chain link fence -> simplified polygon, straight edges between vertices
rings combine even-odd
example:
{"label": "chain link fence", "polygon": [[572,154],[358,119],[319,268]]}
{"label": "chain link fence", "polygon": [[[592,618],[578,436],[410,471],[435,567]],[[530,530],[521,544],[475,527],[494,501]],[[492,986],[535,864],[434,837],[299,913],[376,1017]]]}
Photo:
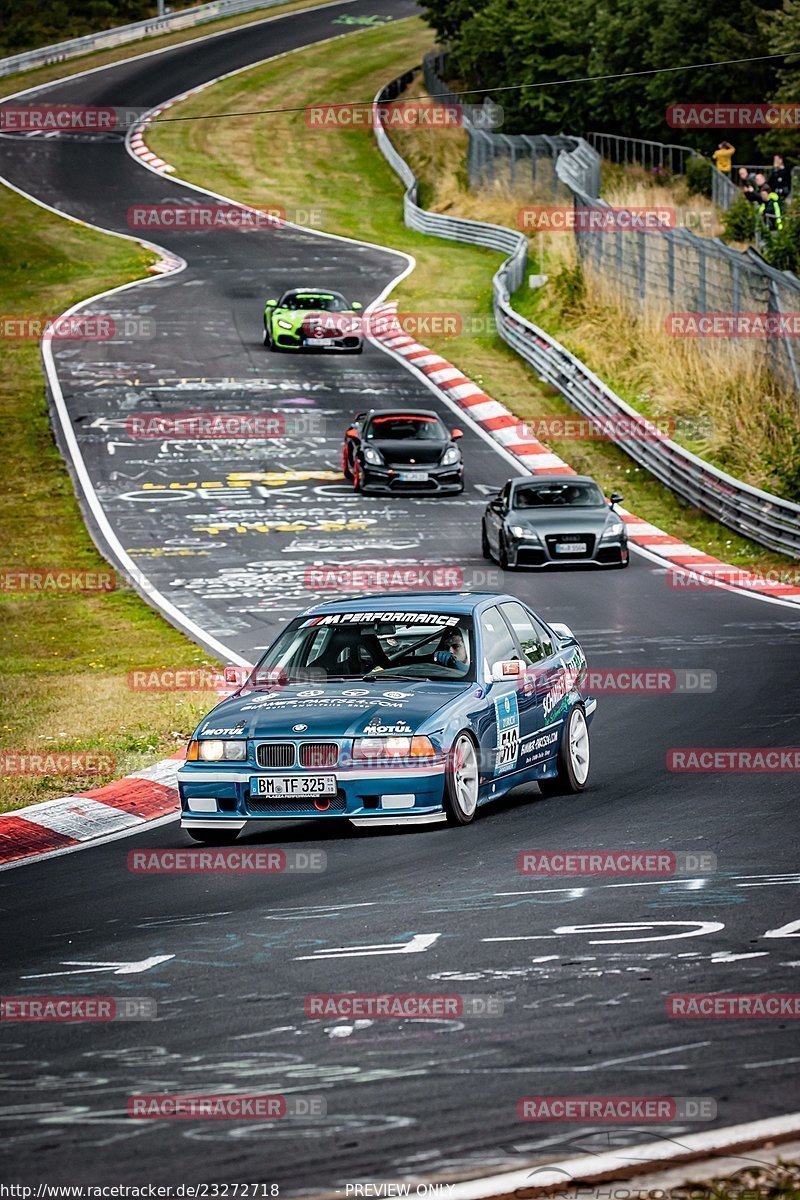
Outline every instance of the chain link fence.
{"label": "chain link fence", "polygon": [[[464,120],[469,143],[468,174],[471,189],[495,186],[529,191],[539,201],[562,203],[569,197],[574,205],[576,247],[582,264],[636,310],[646,306],[662,313],[739,315],[751,321],[754,315],[772,319],[769,328],[779,330],[781,317],[800,312],[800,280],[792,273],[771,268],[755,250],[735,251],[717,238],[702,237],[685,228],[635,228],[607,228],[600,233],[587,210],[612,210],[601,197],[601,152],[610,148],[617,162],[620,155],[655,155],[660,144],[633,139],[613,139],[613,135],[588,135],[599,142],[599,150],[582,137],[505,135],[476,129]],[[781,385],[800,395],[800,370],[792,336],[775,332],[763,338],[765,367]],[[430,54],[423,63],[427,91],[441,102],[458,103],[460,99],[449,91],[440,73],[446,66],[446,55]],[[696,151],[664,144],[662,151],[683,155],[682,166]],[[735,184],[712,168],[735,193]]]}

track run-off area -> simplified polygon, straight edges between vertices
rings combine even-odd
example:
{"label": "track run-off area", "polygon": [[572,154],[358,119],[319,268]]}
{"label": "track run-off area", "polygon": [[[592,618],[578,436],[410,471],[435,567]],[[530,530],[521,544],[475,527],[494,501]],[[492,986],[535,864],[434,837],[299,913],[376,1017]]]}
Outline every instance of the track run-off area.
{"label": "track run-off area", "polygon": [[[333,824],[279,823],[242,836],[242,847],[325,851],[327,870],[301,874],[136,874],[127,868],[130,849],[188,847],[176,821],[0,875],[3,934],[2,994],[108,995],[156,1000],[156,1019],[91,1025],[33,1024],[2,1027],[2,1146],[25,1181],[164,1183],[259,1179],[288,1192],[329,1193],[361,1179],[463,1179],[655,1137],[653,1125],[537,1124],[517,1118],[521,1097],[619,1094],[712,1098],[717,1115],[703,1125],[679,1117],[656,1128],[661,1139],[799,1110],[797,1033],[787,1020],[671,1019],[665,1001],[674,992],[792,992],[800,965],[800,903],[795,841],[797,790],[792,774],[681,774],[667,771],[667,752],[674,747],[789,747],[799,745],[797,704],[800,616],[788,607],[720,589],[675,589],[662,566],[636,552],[627,571],[505,574],[502,586],[579,636],[591,666],[714,671],[717,690],[699,693],[601,696],[592,729],[592,784],[581,796],[544,799],[534,785],[485,810],[467,828],[369,831]],[[328,592],[314,590],[312,568],[328,564],[431,564],[481,579],[480,519],[487,494],[523,468],[468,418],[372,340],[359,356],[269,354],[260,342],[263,300],[308,280],[373,304],[412,266],[402,253],[289,225],[273,231],[151,234],[176,269],[93,300],[81,312],[111,315],[131,337],[54,343],[50,380],[56,435],[73,473],[91,533],[112,564],[137,571],[139,590],[187,633],[225,662],[253,662],[287,619]],[[18,102],[149,109],[226,73],[343,34],[337,15],[409,17],[410,0],[351,0],[236,29],[50,84]],[[130,237],[130,206],[196,204],[201,193],[133,158],[124,139],[0,138],[0,175],[15,188],[61,213]],[[451,498],[358,496],[341,478],[341,439],[355,411],[404,404],[434,409],[465,432],[466,492]],[[518,873],[518,854],[533,847],[669,850],[715,854],[718,870],[667,880],[533,880]],[[328,1114],[268,1121],[135,1121],[126,1112],[130,1095],[163,1092],[322,1095]],[[351,1022],[307,1018],[306,995],[342,991],[489,995],[503,999],[503,1016]],[[292,413],[285,438],[232,443],[130,438],[129,417],[212,407],[232,413]]]}

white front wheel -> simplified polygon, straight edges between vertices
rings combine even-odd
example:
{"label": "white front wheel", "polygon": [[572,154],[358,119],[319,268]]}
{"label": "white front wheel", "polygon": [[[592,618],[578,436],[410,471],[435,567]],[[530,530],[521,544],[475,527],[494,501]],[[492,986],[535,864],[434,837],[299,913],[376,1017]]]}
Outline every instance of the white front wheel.
{"label": "white front wheel", "polygon": [[555,776],[538,780],[538,785],[542,793],[546,795],[583,792],[588,779],[590,766],[590,743],[588,726],[583,706],[578,704],[570,712],[562,736],[557,759],[557,772]]}

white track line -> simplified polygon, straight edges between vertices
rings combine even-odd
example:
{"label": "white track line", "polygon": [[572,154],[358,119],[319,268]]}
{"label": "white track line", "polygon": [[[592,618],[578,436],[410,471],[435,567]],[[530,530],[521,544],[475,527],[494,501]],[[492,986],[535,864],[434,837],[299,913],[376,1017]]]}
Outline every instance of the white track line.
{"label": "white track line", "polygon": [[526,1198],[552,1191],[568,1190],[576,1183],[629,1178],[646,1172],[660,1165],[708,1158],[735,1150],[755,1149],[769,1141],[786,1140],[800,1133],[800,1113],[795,1112],[779,1117],[682,1136],[674,1139],[631,1146],[595,1155],[585,1155],[536,1167],[498,1174],[458,1184],[448,1194],[448,1200],[483,1200],[520,1193]]}

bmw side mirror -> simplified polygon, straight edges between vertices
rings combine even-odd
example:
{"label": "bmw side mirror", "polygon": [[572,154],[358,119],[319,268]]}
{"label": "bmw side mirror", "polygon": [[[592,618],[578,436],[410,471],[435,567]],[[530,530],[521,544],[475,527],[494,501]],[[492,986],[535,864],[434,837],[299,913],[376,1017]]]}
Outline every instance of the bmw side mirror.
{"label": "bmw side mirror", "polygon": [[451,435],[454,440],[458,440],[464,436],[463,430],[457,428],[451,429]]}
{"label": "bmw side mirror", "polygon": [[610,503],[612,508],[617,504],[622,502],[623,496],[619,493],[613,492],[610,497]]}
{"label": "bmw side mirror", "polygon": [[502,660],[495,662],[492,666],[491,677],[493,682],[500,682],[518,679],[521,672],[521,662],[517,659],[511,660]]}
{"label": "bmw side mirror", "polygon": [[277,299],[268,299],[265,304],[265,307],[277,307]]}
{"label": "bmw side mirror", "polygon": [[556,636],[559,641],[562,645],[567,642],[576,641],[575,635],[569,626],[563,623],[550,623],[550,628]]}

